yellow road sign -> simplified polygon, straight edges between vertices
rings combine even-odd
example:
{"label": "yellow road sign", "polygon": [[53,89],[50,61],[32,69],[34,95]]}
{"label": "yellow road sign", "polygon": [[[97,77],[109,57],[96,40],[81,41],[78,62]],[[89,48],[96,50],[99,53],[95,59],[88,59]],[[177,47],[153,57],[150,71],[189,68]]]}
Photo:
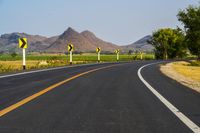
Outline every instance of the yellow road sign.
{"label": "yellow road sign", "polygon": [[74,48],[73,44],[68,44],[68,51],[70,52],[74,50]]}
{"label": "yellow road sign", "polygon": [[119,54],[120,50],[118,49],[114,51],[116,52],[114,53]]}
{"label": "yellow road sign", "polygon": [[26,48],[28,47],[27,38],[19,38],[19,48],[27,49]]}
{"label": "yellow road sign", "polygon": [[96,52],[101,52],[101,48],[99,46],[97,49],[96,47]]}

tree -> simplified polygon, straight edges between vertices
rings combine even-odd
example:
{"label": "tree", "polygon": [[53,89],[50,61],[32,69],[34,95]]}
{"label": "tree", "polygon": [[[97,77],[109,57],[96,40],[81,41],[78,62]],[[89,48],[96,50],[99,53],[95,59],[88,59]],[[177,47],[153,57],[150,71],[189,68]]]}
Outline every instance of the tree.
{"label": "tree", "polygon": [[133,50],[129,50],[128,53],[128,55],[131,55],[133,52]]}
{"label": "tree", "polygon": [[17,53],[15,52],[13,52],[10,54],[12,58],[15,58],[17,55]]}
{"label": "tree", "polygon": [[180,29],[174,29],[166,28],[164,29],[159,29],[159,30],[154,32],[150,41],[149,41],[155,48],[155,52],[156,58],[165,59],[179,57],[183,54],[185,50],[184,39],[184,35]]}
{"label": "tree", "polygon": [[200,59],[200,6],[190,6],[184,10],[179,11],[178,15],[177,16],[179,21],[181,21],[184,26],[184,28],[186,35],[186,39],[185,39],[189,50],[190,50],[191,53],[198,56],[198,59]]}
{"label": "tree", "polygon": [[178,28],[179,29],[173,30],[174,34],[176,37],[176,39],[174,43],[171,43],[169,48],[168,53],[169,58],[176,58],[174,57],[179,58],[184,58],[182,57],[186,56],[187,51],[187,47],[185,41],[185,36],[182,30]]}

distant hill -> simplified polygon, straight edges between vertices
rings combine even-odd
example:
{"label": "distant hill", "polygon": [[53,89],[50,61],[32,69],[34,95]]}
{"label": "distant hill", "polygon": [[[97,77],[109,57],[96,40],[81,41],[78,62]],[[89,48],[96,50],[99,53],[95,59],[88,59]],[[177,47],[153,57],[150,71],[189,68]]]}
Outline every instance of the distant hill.
{"label": "distant hill", "polygon": [[120,49],[120,46],[117,45],[109,42],[104,41],[98,38],[94,35],[95,34],[91,32],[86,30],[87,31],[84,31],[80,34],[82,35],[94,46],[96,47],[94,48],[99,47],[100,47],[104,50],[114,52],[114,50],[119,49]]}
{"label": "distant hill", "polygon": [[18,38],[24,37],[28,39],[29,45],[30,46],[29,50],[33,50],[33,51],[37,49],[39,50],[47,46],[43,46],[43,44],[39,45],[37,45],[37,42],[43,41],[47,39],[46,37],[38,35],[31,35],[24,33],[18,33],[16,32],[14,33],[1,35],[0,38],[0,51],[9,52],[17,51],[19,50],[18,47]]}
{"label": "distant hill", "polygon": [[153,51],[154,47],[150,44],[148,42],[149,39],[150,41],[151,37],[152,36],[148,35],[144,37],[133,43],[129,45],[123,46],[122,47],[125,51],[132,50],[139,50],[149,52]]}
{"label": "distant hill", "polygon": [[101,47],[102,51],[105,52],[113,52],[117,49],[121,49],[122,51],[126,52],[131,49],[131,50],[135,50],[152,51],[154,47],[146,42],[152,37],[150,36],[146,36],[143,38],[132,44],[124,46],[120,46],[109,42],[104,41],[95,36],[95,34],[87,30],[80,33],[74,30],[74,29],[70,27],[60,35],[51,37],[49,38],[43,36],[37,35],[31,35],[24,33],[16,33],[18,32],[8,34],[4,34],[0,36],[0,52],[4,52],[8,53],[13,52],[21,52],[21,51],[18,47],[18,38],[25,37],[29,40],[28,41],[29,46],[27,50],[31,52],[37,52],[58,53],[62,53],[67,52],[67,44],[69,43],[73,43],[75,48],[75,51],[80,52],[94,52],[97,47]]}
{"label": "distant hill", "polygon": [[71,28],[68,28],[65,32],[60,35],[48,38],[43,36],[35,35],[31,35],[24,33],[14,33],[1,35],[0,40],[0,51],[6,52],[10,52],[17,51],[15,52],[21,51],[18,47],[18,38],[25,37],[28,39],[29,48],[27,49],[28,51],[41,52],[52,52],[56,53],[65,52],[67,51],[67,43],[72,42],[70,43],[74,43],[75,51],[80,52],[89,52],[93,51],[93,53],[96,49],[96,47],[101,47],[104,52],[109,51],[107,52],[112,52],[116,49],[120,49],[120,46],[104,41],[96,37],[93,32],[88,31],[84,31],[80,33]]}
{"label": "distant hill", "polygon": [[106,42],[96,37],[92,32],[88,31],[84,31],[80,33],[79,33],[73,29],[72,28],[68,28],[64,33],[57,37],[59,38],[46,49],[46,50],[50,52],[62,52],[66,51],[67,47],[67,43],[68,43],[72,42],[70,43],[74,44],[75,50],[78,51],[86,52],[91,51],[95,51],[96,47],[101,47],[104,51],[108,51],[113,52],[115,49],[120,48],[120,47],[114,44]]}

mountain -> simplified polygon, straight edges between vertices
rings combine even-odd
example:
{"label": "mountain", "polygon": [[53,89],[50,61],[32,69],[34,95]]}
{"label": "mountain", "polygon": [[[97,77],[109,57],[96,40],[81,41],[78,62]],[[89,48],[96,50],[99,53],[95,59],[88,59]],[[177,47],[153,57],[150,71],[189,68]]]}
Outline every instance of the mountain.
{"label": "mountain", "polygon": [[20,33],[16,32],[14,33],[1,35],[0,38],[0,51],[9,52],[13,51],[17,51],[19,50],[18,47],[18,39],[24,37],[28,39],[28,43],[30,47],[29,50],[33,50],[33,51],[39,48],[39,50],[42,46],[43,45],[39,45],[38,47],[37,42],[45,41],[43,40],[47,39],[46,37],[38,35],[31,35],[24,33]]}
{"label": "mountain", "polygon": [[82,35],[73,29],[72,28],[68,28],[64,33],[59,36],[58,36],[57,40],[48,47],[47,48],[46,50],[50,52],[66,52],[67,50],[67,44],[70,43],[74,44],[75,50],[78,51],[86,51],[95,50],[95,47]]}
{"label": "mountain", "polygon": [[31,35],[24,33],[19,33],[17,32],[8,34],[4,34],[0,36],[0,52],[2,51],[7,53],[17,51],[15,52],[19,52],[21,51],[18,47],[18,39],[24,37],[28,39],[28,49],[26,50],[33,52],[52,52],[56,53],[61,52],[66,52],[67,50],[67,44],[69,43],[73,43],[75,48],[75,51],[80,52],[90,52],[95,51],[97,47],[101,47],[103,52],[112,52],[116,49],[120,49],[120,46],[104,41],[95,36],[95,34],[87,30],[80,33],[70,27],[60,35],[48,38],[43,36],[37,35]]}
{"label": "mountain", "polygon": [[149,52],[153,51],[154,47],[150,44],[148,42],[149,39],[150,41],[151,37],[152,36],[148,35],[144,37],[133,43],[129,45],[123,46],[122,48],[126,51],[131,49],[134,50],[140,50],[144,51]]}
{"label": "mountain", "polygon": [[35,52],[40,51],[42,52],[46,51],[47,46],[48,47],[58,39],[58,36],[52,36],[54,37],[47,38],[41,41],[38,41],[32,44],[32,45],[36,47],[36,48],[38,48],[33,51],[37,51]]}
{"label": "mountain", "polygon": [[89,42],[95,46],[95,48],[98,47],[102,47],[100,48],[106,51],[111,51],[112,52],[117,49],[121,49],[120,48],[118,45],[110,43],[111,42],[107,42],[100,39],[95,36],[94,33],[91,32],[87,30],[85,31],[84,31],[81,33]]}
{"label": "mountain", "polygon": [[120,47],[114,44],[107,42],[104,41],[96,37],[92,32],[88,31],[84,31],[80,33],[71,28],[68,28],[64,33],[60,35],[56,41],[49,46],[46,50],[50,52],[63,52],[67,50],[67,43],[71,43],[74,44],[75,50],[78,51],[87,52],[92,51],[96,51],[94,50],[98,47],[100,47],[105,51],[112,51],[112,53],[115,49],[120,48]]}
{"label": "mountain", "polygon": [[95,34],[87,30],[80,33],[74,30],[74,29],[70,27],[60,35],[55,36],[51,37],[46,37],[38,35],[31,35],[24,33],[19,33],[17,32],[8,34],[4,34],[0,36],[0,52],[3,52],[2,51],[6,53],[13,52],[21,52],[21,49],[18,48],[18,39],[24,37],[28,39],[28,47],[27,51],[32,52],[62,53],[67,52],[67,44],[69,43],[73,43],[75,51],[80,52],[93,52],[95,51],[97,47],[101,47],[103,53],[104,52],[114,52],[114,50],[119,49],[120,49],[124,52],[126,52],[131,49],[131,50],[135,50],[152,51],[154,47],[146,42],[152,37],[150,36],[146,36],[132,44],[124,46],[119,46],[115,44],[108,42],[102,40],[95,36]]}

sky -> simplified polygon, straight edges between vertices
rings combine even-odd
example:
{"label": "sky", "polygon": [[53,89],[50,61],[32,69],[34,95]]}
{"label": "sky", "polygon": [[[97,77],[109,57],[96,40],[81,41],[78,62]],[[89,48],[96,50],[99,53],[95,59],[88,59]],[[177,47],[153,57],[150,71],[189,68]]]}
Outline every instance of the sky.
{"label": "sky", "polygon": [[120,45],[125,45],[130,44],[147,35],[150,35],[154,31],[160,28],[175,28],[181,25],[176,16],[179,10],[184,9],[190,5],[197,5],[199,2],[199,0],[0,0],[0,34],[10,33],[15,32],[23,32],[36,35],[37,34],[49,37],[62,34],[68,27],[71,27],[77,31],[80,32],[87,30],[91,31],[96,34],[96,36],[104,40]]}

